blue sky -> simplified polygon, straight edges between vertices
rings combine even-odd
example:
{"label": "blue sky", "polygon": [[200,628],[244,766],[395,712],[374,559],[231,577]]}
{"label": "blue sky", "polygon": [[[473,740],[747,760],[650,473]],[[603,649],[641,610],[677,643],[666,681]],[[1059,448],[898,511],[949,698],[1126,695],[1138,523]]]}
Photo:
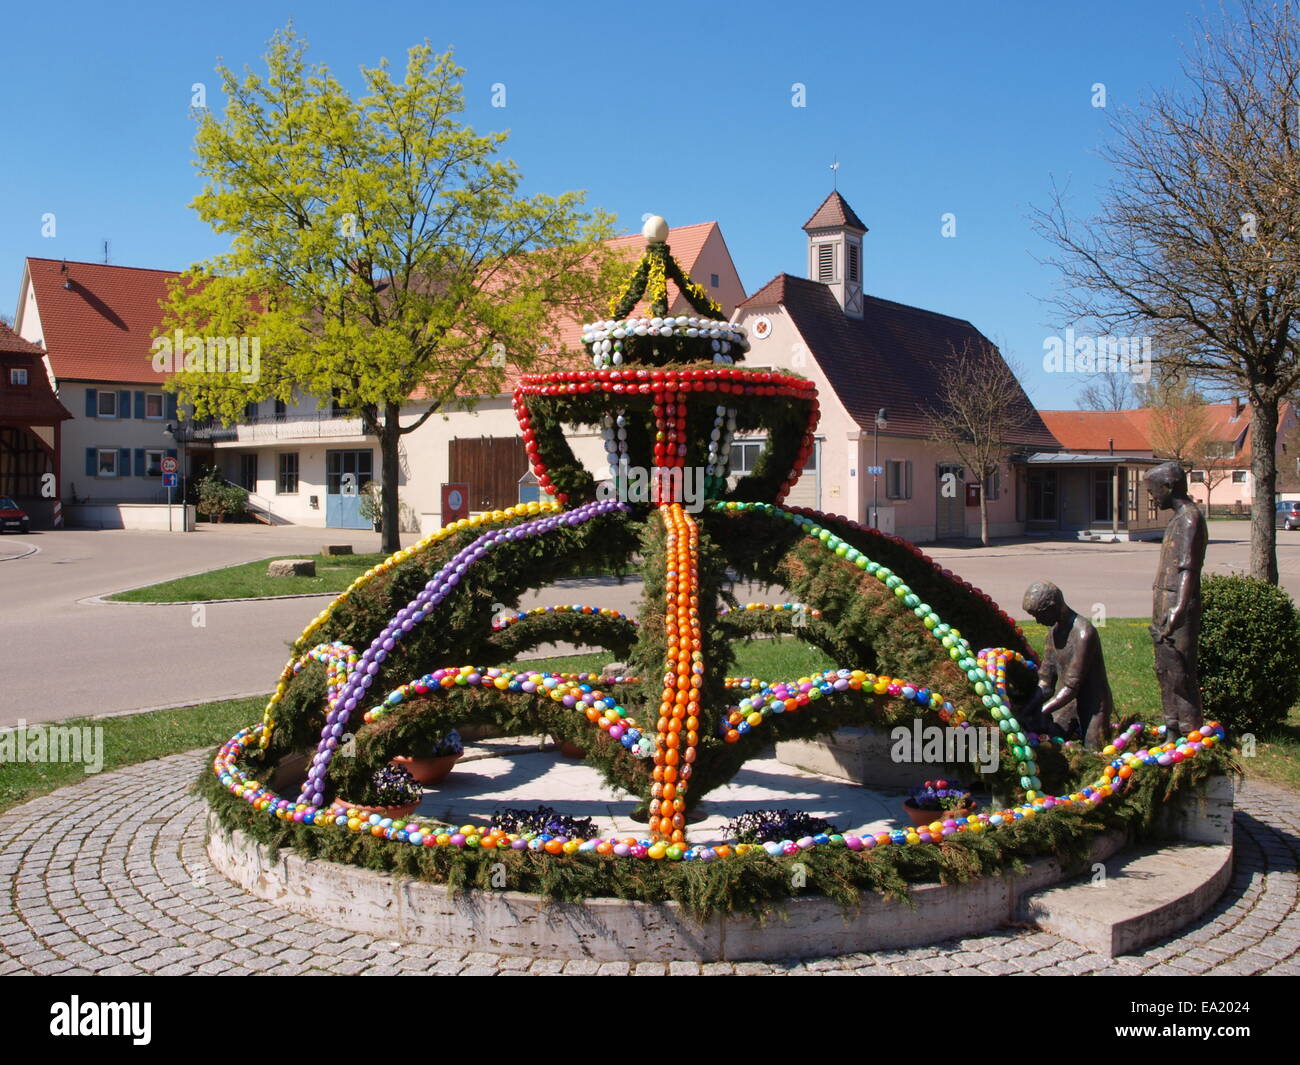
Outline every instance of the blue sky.
{"label": "blue sky", "polygon": [[[509,129],[505,153],[521,167],[528,191],[588,190],[588,203],[617,213],[622,231],[638,230],[644,212],[662,213],[673,225],[718,220],[749,293],[780,272],[806,273],[803,223],[831,188],[830,162],[838,157],[840,189],[869,228],[863,253],[868,293],[969,319],[1020,362],[1030,395],[1040,407],[1070,407],[1085,378],[1042,372],[1043,340],[1065,328],[1042,301],[1057,282],[1027,221],[1031,204],[1046,204],[1052,179],[1069,186],[1076,210],[1089,212],[1110,174],[1095,152],[1107,136],[1107,117],[1153,87],[1179,84],[1182,47],[1202,6],[1177,0],[1096,0],[1087,4],[941,2],[910,5],[870,3],[620,4],[505,0],[288,4],[273,0],[115,5],[69,1],[9,9],[0,41],[0,85],[8,114],[0,166],[0,312],[13,314],[24,255],[100,261],[106,237],[116,264],[178,269],[221,250],[221,243],[187,206],[200,186],[192,164],[191,85],[205,82],[210,106],[222,106],[213,64],[260,67],[267,39],[290,19],[311,43],[310,59],[326,63],[350,86],[359,87],[358,67],[386,56],[399,68],[409,46],[426,38],[438,49],[451,45],[466,72],[467,120],[479,129]],[[493,84],[506,86],[506,108],[491,107]],[[956,215],[956,238],[941,236],[943,214]],[[1107,108],[1092,106],[1093,84],[1105,84]],[[56,216],[57,236],[42,237],[42,215]],[[793,84],[806,85],[806,107],[792,107]]]}

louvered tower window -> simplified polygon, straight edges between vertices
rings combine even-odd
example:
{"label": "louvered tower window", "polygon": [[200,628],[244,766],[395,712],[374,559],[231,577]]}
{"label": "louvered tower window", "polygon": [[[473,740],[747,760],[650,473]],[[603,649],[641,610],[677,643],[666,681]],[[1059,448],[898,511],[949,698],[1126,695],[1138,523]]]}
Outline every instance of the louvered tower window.
{"label": "louvered tower window", "polygon": [[859,267],[860,249],[857,244],[851,243],[848,246],[848,280],[855,283],[859,281]]}
{"label": "louvered tower window", "polygon": [[834,282],[834,245],[827,243],[818,245],[817,251],[818,267],[818,282]]}

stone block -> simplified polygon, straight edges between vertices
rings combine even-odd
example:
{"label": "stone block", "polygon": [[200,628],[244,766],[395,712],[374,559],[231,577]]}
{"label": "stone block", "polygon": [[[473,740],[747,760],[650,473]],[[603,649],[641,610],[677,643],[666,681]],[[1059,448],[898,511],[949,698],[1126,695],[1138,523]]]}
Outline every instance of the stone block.
{"label": "stone block", "polygon": [[316,576],[315,560],[309,559],[279,559],[269,562],[267,573],[268,577],[293,577],[297,576],[310,577]]}
{"label": "stone block", "polygon": [[320,552],[322,556],[331,556],[352,555],[354,552],[352,545],[348,544],[342,545],[326,545],[322,547]]}

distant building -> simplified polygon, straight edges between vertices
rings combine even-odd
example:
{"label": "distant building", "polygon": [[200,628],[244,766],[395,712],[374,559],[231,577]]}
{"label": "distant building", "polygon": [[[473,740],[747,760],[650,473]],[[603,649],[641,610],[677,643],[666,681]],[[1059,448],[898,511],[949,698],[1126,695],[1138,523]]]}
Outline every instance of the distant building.
{"label": "distant building", "polygon": [[72,416],[54,395],[46,370],[43,349],[21,337],[0,321],[0,496],[12,499],[27,513],[36,528],[51,527],[62,523],[58,478],[64,425]]}
{"label": "distant building", "polygon": [[[1254,486],[1251,468],[1251,411],[1239,398],[1227,403],[1204,405],[1208,426],[1204,444],[1197,448],[1197,455],[1184,458],[1189,467],[1189,492],[1199,505],[1247,512],[1252,504]],[[1056,437],[1071,451],[1094,454],[1114,453],[1162,459],[1168,456],[1158,448],[1160,432],[1153,428],[1154,409],[1148,407],[1118,411],[1042,411],[1043,419]],[[1298,422],[1294,404],[1284,402],[1279,413],[1277,455],[1279,473],[1293,475],[1300,471],[1300,456],[1287,453],[1289,439]]]}
{"label": "distant building", "polygon": [[162,487],[162,458],[177,456],[177,444],[164,428],[177,418],[176,398],[161,389],[167,375],[154,372],[151,359],[152,334],[162,318],[158,305],[174,272],[28,257],[25,262],[14,329],[24,339],[43,348],[43,374],[71,418],[63,424],[59,464],[59,492],[64,504],[166,503],[167,493]]}
{"label": "distant building", "polygon": [[[981,486],[947,447],[932,440],[928,410],[941,402],[943,384],[964,347],[993,347],[970,321],[866,295],[863,283],[870,272],[862,247],[867,228],[839,192],[832,192],[803,226],[807,241],[808,278],[781,273],[745,301],[733,319],[745,325],[752,340],[746,366],[779,368],[807,376],[817,384],[821,409],[815,454],[801,481],[792,489],[787,502],[843,515],[918,542],[979,536],[979,492],[988,493],[990,535],[1005,536],[1025,533],[1030,512],[1026,461],[1033,455],[1054,453],[1060,447],[1023,392],[1011,399],[1027,408],[1028,425],[1005,442],[1008,460]],[[740,442],[738,473],[759,449]],[[876,427],[882,409],[884,426]]]}

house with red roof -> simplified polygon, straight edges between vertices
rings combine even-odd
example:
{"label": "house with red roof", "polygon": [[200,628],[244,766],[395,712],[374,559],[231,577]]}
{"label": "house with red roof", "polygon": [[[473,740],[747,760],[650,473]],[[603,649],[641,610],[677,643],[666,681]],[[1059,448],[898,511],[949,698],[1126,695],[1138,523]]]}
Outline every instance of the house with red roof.
{"label": "house with red roof", "polygon": [[72,416],[56,398],[47,375],[42,347],[23,339],[5,323],[0,321],[0,498],[12,499],[29,517],[36,528],[59,526],[63,519],[59,491],[60,458],[62,447],[62,427]]}
{"label": "house with red roof", "polygon": [[28,257],[25,264],[13,329],[26,341],[43,349],[43,374],[71,418],[63,423],[57,484],[71,524],[78,524],[80,515],[95,513],[95,524],[130,524],[120,507],[166,503],[168,493],[162,486],[162,459],[178,455],[178,446],[166,427],[177,420],[176,398],[162,390],[167,374],[156,372],[152,365],[151,337],[161,318],[158,302],[165,297],[167,281],[176,274],[168,271]]}
{"label": "house with red roof", "polygon": [[[378,439],[365,433],[360,420],[305,396],[285,407],[273,401],[250,405],[245,419],[230,427],[208,425],[187,429],[182,436],[190,446],[211,446],[214,460],[227,478],[249,489],[251,507],[271,521],[339,528],[370,528],[362,516],[358,489],[381,475]],[[444,512],[443,485],[455,485],[470,512],[499,509],[538,497],[539,489],[526,458],[511,400],[518,374],[511,366],[497,395],[473,397],[473,409],[441,412],[401,439],[402,456],[399,489],[405,531],[431,531],[455,515]],[[745,292],[717,222],[707,222],[671,228],[668,241],[678,262],[728,314],[745,298]],[[589,428],[575,430],[569,439],[576,455],[594,469],[604,467],[605,455],[601,434]],[[587,357],[580,342],[583,322],[565,318],[560,327],[560,352],[552,357],[572,364]],[[609,245],[633,262],[645,246],[640,234],[614,238]],[[418,392],[402,410],[403,423],[413,423],[427,408]],[[671,313],[687,313],[685,297],[669,282]]]}
{"label": "house with red roof", "polygon": [[[1162,459],[1179,456],[1189,467],[1189,493],[1200,505],[1235,512],[1248,512],[1252,504],[1254,484],[1251,469],[1251,411],[1239,397],[1229,402],[1204,405],[1204,431],[1194,431],[1202,439],[1191,442],[1193,454],[1174,456],[1169,450],[1177,434],[1162,428],[1160,411],[1151,407],[1110,411],[1081,410],[1041,412],[1046,424],[1065,447],[1075,452],[1093,454],[1121,454]],[[1294,404],[1287,402],[1280,408],[1277,439],[1277,460],[1279,472],[1300,470],[1300,456],[1288,453],[1298,421]]]}
{"label": "house with red roof", "polygon": [[[1061,447],[1023,392],[1010,399],[1025,409],[1026,426],[1005,441],[1006,463],[984,484],[971,477],[951,450],[933,440],[927,411],[940,401],[944,383],[963,349],[993,347],[970,321],[867,295],[863,286],[868,270],[862,245],[868,229],[841,194],[834,190],[805,223],[808,277],[779,274],[742,303],[733,319],[747,328],[752,343],[745,364],[794,371],[815,381],[822,406],[817,445],[804,476],[788,495],[788,502],[844,515],[918,542],[979,536],[979,493],[988,495],[991,536],[1020,535],[1030,526],[1029,462],[1051,462]],[[743,473],[759,453],[758,443],[738,442],[732,469]]]}

